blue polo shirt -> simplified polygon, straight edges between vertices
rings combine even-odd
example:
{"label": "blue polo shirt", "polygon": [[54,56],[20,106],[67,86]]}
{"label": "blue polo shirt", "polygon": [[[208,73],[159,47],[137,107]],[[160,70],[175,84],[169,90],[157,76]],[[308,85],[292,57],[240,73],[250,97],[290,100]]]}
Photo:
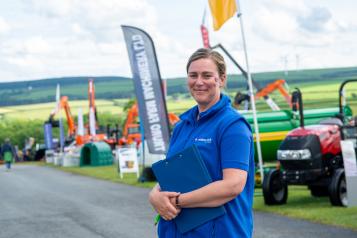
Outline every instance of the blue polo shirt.
{"label": "blue polo shirt", "polygon": [[220,100],[205,112],[201,112],[197,121],[198,109],[197,105],[180,116],[181,120],[175,127],[171,140],[167,157],[173,156],[193,144],[197,146],[212,178],[215,181],[223,179],[223,169],[230,168],[236,168],[249,172],[244,189],[236,198],[225,204],[226,214],[210,221],[188,232],[182,234],[178,231],[174,222],[161,219],[158,226],[158,234],[160,238],[181,238],[214,237],[231,238],[235,237],[244,238],[252,237],[253,227],[253,214],[252,209],[254,190],[254,154],[252,133],[249,125],[246,121],[236,110],[231,107],[230,99],[225,95],[222,94]]}

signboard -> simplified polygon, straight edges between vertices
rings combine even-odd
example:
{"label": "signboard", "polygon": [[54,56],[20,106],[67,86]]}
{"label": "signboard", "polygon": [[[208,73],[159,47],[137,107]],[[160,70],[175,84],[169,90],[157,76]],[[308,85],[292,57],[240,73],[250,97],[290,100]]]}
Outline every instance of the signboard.
{"label": "signboard", "polygon": [[153,163],[157,162],[157,161],[165,159],[166,156],[163,154],[153,154],[149,152],[148,147],[148,143],[145,141],[143,141],[141,146],[139,147],[138,151],[138,155],[139,165],[143,165],[143,167],[151,167]]}
{"label": "signboard", "polygon": [[355,149],[354,142],[351,140],[342,140],[341,143],[342,152],[344,167],[346,179],[347,190],[348,206],[357,206],[357,166]]}
{"label": "signboard", "polygon": [[153,42],[150,36],[145,32],[139,28],[128,26],[122,26],[129,57],[133,78],[135,91],[139,108],[139,116],[144,129],[145,140],[147,141],[150,153],[157,154],[166,154],[170,136],[169,127],[169,123],[166,105],[163,93],[163,87]]}
{"label": "signboard", "polygon": [[118,162],[118,170],[120,174],[120,177],[123,178],[123,174],[126,173],[136,173],[138,179],[139,175],[139,170],[137,154],[137,150],[134,146],[129,148],[118,148],[116,152],[116,154]]}

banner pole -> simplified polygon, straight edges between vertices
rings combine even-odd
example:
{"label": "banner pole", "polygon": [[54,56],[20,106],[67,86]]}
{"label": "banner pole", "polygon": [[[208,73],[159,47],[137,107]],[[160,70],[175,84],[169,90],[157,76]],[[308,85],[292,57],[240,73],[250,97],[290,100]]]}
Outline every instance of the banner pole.
{"label": "banner pole", "polygon": [[248,57],[246,43],[243,24],[243,19],[240,6],[239,0],[236,0],[238,11],[237,17],[238,17],[240,21],[242,38],[244,51],[245,58],[246,62],[246,66],[248,78],[248,82],[251,101],[253,114],[254,125],[256,142],[257,150],[258,154],[259,166],[261,179],[261,183],[263,183],[264,177],[263,165],[261,149],[260,139],[258,123],[256,111],[254,94],[253,90],[252,81],[249,65],[248,61]]}

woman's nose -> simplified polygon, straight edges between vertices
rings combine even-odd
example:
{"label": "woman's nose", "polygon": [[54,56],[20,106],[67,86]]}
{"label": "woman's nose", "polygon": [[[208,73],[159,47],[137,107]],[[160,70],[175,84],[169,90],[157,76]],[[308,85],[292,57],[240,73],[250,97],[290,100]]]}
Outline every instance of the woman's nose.
{"label": "woman's nose", "polygon": [[202,75],[198,75],[197,79],[196,80],[196,84],[203,84],[204,80],[204,79]]}

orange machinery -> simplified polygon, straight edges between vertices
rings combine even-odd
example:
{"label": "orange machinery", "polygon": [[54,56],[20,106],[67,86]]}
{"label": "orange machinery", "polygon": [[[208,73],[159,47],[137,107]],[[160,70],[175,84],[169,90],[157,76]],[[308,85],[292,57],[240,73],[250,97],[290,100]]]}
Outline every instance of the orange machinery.
{"label": "orange machinery", "polygon": [[[141,135],[139,122],[138,120],[139,116],[138,107],[137,103],[134,103],[129,109],[127,113],[127,117],[122,131],[122,135],[118,142],[120,146],[122,145],[126,145],[134,143],[138,146],[141,142]],[[169,113],[168,116],[170,126],[172,126],[178,122],[180,120],[178,116],[173,113]],[[111,141],[110,139],[106,142],[111,144],[115,142]]]}
{"label": "orange machinery", "polygon": [[[97,117],[97,112],[95,104],[95,92],[94,83],[93,79],[89,79],[88,84],[88,89],[89,109],[89,123],[86,127],[88,128],[88,134],[84,135],[77,135],[76,140],[77,144],[80,145],[90,142],[101,141],[105,141],[106,139],[106,134],[97,134],[96,132],[98,128]],[[92,130],[91,128],[91,123],[94,123]]]}
{"label": "orange machinery", "polygon": [[[257,99],[262,98],[266,99],[270,94],[276,90],[278,90],[280,93],[284,98],[289,105],[291,107],[292,107],[291,98],[291,96],[288,91],[288,87],[286,81],[283,79],[278,79],[273,82],[268,84],[267,85],[256,92],[255,97]],[[248,94],[240,93],[242,92],[237,92],[234,99],[234,105],[237,109],[240,106],[243,101],[250,101],[250,98]],[[276,110],[280,110],[279,107],[276,107]]]}
{"label": "orange machinery", "polygon": [[56,109],[57,110],[52,111],[49,118],[49,122],[53,125],[56,124],[54,118],[54,116],[60,111],[58,110],[64,109],[66,116],[68,127],[68,138],[74,139],[76,134],[77,127],[72,116],[70,108],[68,101],[68,97],[66,96],[62,96]]}
{"label": "orange machinery", "polygon": [[267,85],[256,93],[255,96],[256,98],[260,98],[268,95],[272,93],[273,91],[278,90],[282,95],[285,99],[287,103],[288,103],[290,107],[292,106],[291,99],[291,97],[289,93],[287,88],[287,84],[285,80],[283,79],[278,79],[273,82]]}

